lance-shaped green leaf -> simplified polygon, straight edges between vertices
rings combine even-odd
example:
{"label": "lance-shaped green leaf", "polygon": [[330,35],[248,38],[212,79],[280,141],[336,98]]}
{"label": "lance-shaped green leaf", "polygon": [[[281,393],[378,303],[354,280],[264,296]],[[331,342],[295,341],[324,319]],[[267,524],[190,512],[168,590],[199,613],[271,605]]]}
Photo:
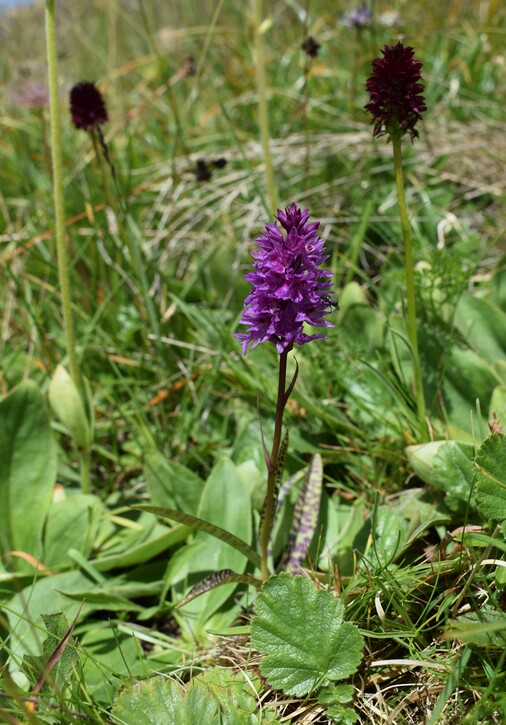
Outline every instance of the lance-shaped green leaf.
{"label": "lance-shaped green leaf", "polygon": [[224,569],[213,573],[203,578],[200,582],[190,589],[188,593],[177,605],[178,609],[194,599],[212,589],[230,583],[241,583],[251,585],[258,589],[262,586],[263,581],[251,575],[245,574],[238,574],[230,569]]}
{"label": "lance-shaped green leaf", "polygon": [[501,434],[495,434],[486,439],[480,447],[476,457],[476,464],[478,469],[476,491],[476,498],[479,512],[486,520],[490,519],[501,522],[506,520],[506,436]]}
{"label": "lance-shaped green leaf", "polygon": [[225,542],[246,556],[253,565],[257,567],[261,567],[261,560],[260,555],[245,542],[236,536],[222,528],[189,514],[170,508],[145,504],[140,504],[133,507],[133,509],[150,512],[162,518],[166,518],[207,533]]}
{"label": "lance-shaped green leaf", "polygon": [[295,506],[289,540],[281,561],[281,568],[288,568],[295,572],[301,568],[313,538],[317,526],[319,513],[323,479],[323,469],[321,456],[317,453],[311,460],[306,477],[299,493]]}
{"label": "lance-shaped green leaf", "polygon": [[285,573],[273,577],[266,582],[255,602],[251,634],[252,645],[263,657],[259,667],[271,688],[281,690],[288,695],[303,696],[350,675],[355,672],[362,658],[363,638],[354,624],[343,621],[344,603],[327,590],[317,589],[312,581],[302,576],[293,576]]}

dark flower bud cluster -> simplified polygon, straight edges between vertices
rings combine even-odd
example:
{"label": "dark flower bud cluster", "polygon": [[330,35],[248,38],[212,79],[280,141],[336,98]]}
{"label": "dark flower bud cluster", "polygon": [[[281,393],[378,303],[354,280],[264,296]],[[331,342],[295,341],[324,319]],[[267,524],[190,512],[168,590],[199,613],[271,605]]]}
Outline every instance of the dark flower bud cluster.
{"label": "dark flower bud cluster", "polygon": [[301,44],[301,49],[311,58],[317,57],[319,50],[321,46],[315,38],[311,36],[307,36]]}
{"label": "dark flower bud cluster", "polygon": [[427,109],[422,93],[424,86],[420,83],[422,63],[414,58],[414,50],[411,46],[405,47],[400,41],[394,46],[385,46],[382,51],[383,56],[374,60],[372,65],[373,71],[365,86],[370,95],[370,101],[364,108],[373,114],[374,130],[374,136],[379,136],[385,133],[391,135],[396,133],[402,135],[408,133],[412,139],[418,136],[418,132],[415,127],[416,123],[421,119],[421,114]]}
{"label": "dark flower bud cluster", "polygon": [[227,164],[227,159],[222,157],[209,161],[201,158],[196,160],[196,165],[193,171],[195,173],[196,181],[203,182],[209,181],[212,177],[212,169],[223,169]]}
{"label": "dark flower bud cluster", "polygon": [[194,77],[197,73],[197,65],[194,56],[189,55],[187,58],[184,65],[184,73],[185,77]]}
{"label": "dark flower bud cluster", "polygon": [[318,269],[328,257],[325,253],[324,241],[317,236],[318,222],[308,223],[309,210],[302,210],[294,202],[283,211],[278,210],[277,216],[281,229],[276,223],[266,225],[266,229],[257,240],[258,249],[252,253],[254,271],[244,276],[253,286],[245,301],[245,308],[240,322],[250,329],[245,333],[236,333],[236,337],[243,340],[243,353],[246,354],[249,344],[253,347],[262,342],[268,341],[275,344],[280,354],[292,348],[294,344],[304,344],[314,339],[326,337],[321,334],[308,335],[304,331],[304,323],[318,327],[333,327],[332,323],[323,319],[329,312],[328,292],[332,273]]}
{"label": "dark flower bud cluster", "polygon": [[81,82],[72,87],[70,94],[70,111],[73,123],[76,128],[88,131],[107,122],[108,120],[108,115],[102,95],[93,82]]}

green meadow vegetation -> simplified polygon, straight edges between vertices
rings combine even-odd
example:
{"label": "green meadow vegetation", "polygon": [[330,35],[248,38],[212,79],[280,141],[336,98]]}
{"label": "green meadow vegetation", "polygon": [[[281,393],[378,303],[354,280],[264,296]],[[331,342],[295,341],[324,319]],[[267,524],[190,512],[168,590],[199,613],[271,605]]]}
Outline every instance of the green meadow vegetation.
{"label": "green meadow vegetation", "polygon": [[[506,176],[506,6],[498,0],[326,2],[319,0],[64,0],[1,12],[0,225],[0,723],[117,725],[255,725],[260,723],[438,725],[506,722]],[[258,237],[293,205],[308,212],[326,246],[322,266],[331,284],[321,299],[330,327],[303,327],[326,338],[278,349],[271,338],[244,351],[239,338]],[[421,68],[425,105],[414,134],[396,135],[395,124],[376,137],[366,87],[374,60],[399,41],[412,48]],[[81,128],[69,111],[69,92],[80,82],[97,84],[108,116]]]}

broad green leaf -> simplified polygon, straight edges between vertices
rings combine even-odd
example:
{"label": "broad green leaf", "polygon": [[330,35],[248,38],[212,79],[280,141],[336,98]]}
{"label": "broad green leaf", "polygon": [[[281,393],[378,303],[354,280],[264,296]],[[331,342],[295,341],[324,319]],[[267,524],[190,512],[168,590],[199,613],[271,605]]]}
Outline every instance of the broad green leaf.
{"label": "broad green leaf", "polygon": [[405,392],[401,388],[400,383],[384,372],[382,363],[378,362],[369,363],[362,361],[357,361],[343,371],[341,382],[345,390],[345,399],[349,415],[360,424],[374,430],[374,436],[397,436],[400,430],[404,430],[407,424],[416,425],[414,417],[407,404]]}
{"label": "broad green leaf", "polygon": [[382,345],[384,322],[380,313],[372,308],[362,287],[355,282],[351,282],[344,287],[340,295],[339,328],[344,336],[350,340],[354,349],[370,351]]}
{"label": "broad green leaf", "polygon": [[[0,555],[13,550],[24,552],[38,559],[42,556],[42,533],[55,482],[57,461],[56,447],[44,398],[35,383],[26,381],[0,402]],[[13,565],[20,571],[26,571],[28,564],[17,559]]]}
{"label": "broad green leaf", "polygon": [[262,673],[272,688],[281,690],[288,695],[303,696],[333,682],[347,677],[355,672],[362,658],[363,638],[353,623],[343,622],[344,608],[342,601],[327,590],[317,589],[313,582],[303,577],[281,574],[268,580],[255,601],[254,610],[255,614],[252,624],[252,646],[263,655],[260,666]]}
{"label": "broad green leaf", "polygon": [[[42,644],[44,637],[40,630],[40,616],[47,613],[60,612],[66,617],[67,621],[72,621],[77,613],[83,601],[73,601],[64,596],[60,591],[75,592],[92,589],[92,585],[87,577],[79,571],[70,571],[39,579],[23,589],[11,599],[5,607],[10,626],[9,648],[20,658],[23,654],[37,655],[42,653]],[[85,602],[81,610],[81,619],[85,618],[93,608]]]}
{"label": "broad green leaf", "polygon": [[114,554],[102,556],[90,562],[98,571],[104,572],[119,568],[124,568],[140,564],[150,560],[172,547],[182,542],[187,538],[191,531],[190,527],[184,526],[176,526],[162,534],[154,535],[146,541],[142,543]]}
{"label": "broad green leaf", "polygon": [[260,678],[250,673],[246,676],[241,672],[236,673],[229,669],[221,668],[212,668],[207,670],[193,680],[189,686],[205,687],[208,691],[210,696],[218,700],[220,707],[220,718],[217,722],[221,725],[258,725],[265,723],[276,723],[275,714],[264,708],[261,714],[256,712],[259,708],[257,700],[257,694],[262,689]]}
{"label": "broad green leaf", "polygon": [[356,564],[356,556],[355,551],[365,552],[368,545],[371,525],[368,516],[368,511],[364,501],[360,498],[352,504],[346,503],[336,496],[330,498],[324,493],[322,499],[322,519],[324,523],[325,538],[319,562],[319,568],[324,571],[328,571],[331,566],[337,566],[341,574],[348,576],[353,574]]}
{"label": "broad green leaf", "polygon": [[[487,417],[493,390],[501,381],[489,363],[482,357],[472,350],[453,345],[445,362],[445,372],[442,387],[442,396],[446,415],[449,423],[467,432],[486,435],[487,430]],[[481,408],[481,419],[477,419],[476,406],[477,398]]]}
{"label": "broad green leaf", "polygon": [[506,359],[498,359],[494,361],[494,362],[492,367],[498,378],[503,385],[506,385]]}
{"label": "broad green leaf", "polygon": [[483,518],[501,522],[506,520],[506,436],[501,434],[494,434],[485,440],[479,449],[476,458],[476,464],[478,469],[476,491],[476,499],[479,511]]}
{"label": "broad green leaf", "polygon": [[76,447],[81,450],[85,450],[89,447],[91,440],[91,430],[81,396],[73,380],[63,366],[58,365],[52,378],[48,390],[48,396],[51,407],[57,417],[67,429]]}
{"label": "broad green leaf", "polygon": [[460,441],[446,440],[442,441],[433,441],[428,443],[410,446],[406,448],[408,459],[415,473],[425,482],[447,494],[447,504],[454,509],[459,503],[467,504],[470,498],[475,476],[474,455],[474,448],[471,444]]}
{"label": "broad green leaf", "polygon": [[474,295],[465,294],[460,297],[455,314],[455,326],[470,345],[477,352],[490,363],[497,359],[503,359],[506,355],[506,314],[501,308],[492,302]]}
{"label": "broad green leaf", "polygon": [[190,687],[187,695],[182,686],[166,677],[157,676],[148,680],[126,685],[120,692],[114,703],[111,714],[114,722],[124,725],[157,725],[172,723],[179,725],[196,725],[208,723],[219,723],[219,702],[210,696],[206,688]]}
{"label": "broad green leaf", "polygon": [[[195,541],[205,541],[207,545],[197,552],[189,567],[189,573],[213,572],[225,569],[230,569],[238,573],[243,573],[246,567],[248,558],[258,565],[259,557],[250,545],[253,536],[251,501],[234,464],[229,459],[223,459],[216,464],[207,480],[198,511],[198,518],[232,535],[234,542],[239,541],[245,542],[246,547],[240,548],[201,529],[195,534]],[[206,620],[224,603],[234,590],[236,585],[228,584],[208,592],[185,607],[185,615],[198,615],[196,629],[203,627]]]}
{"label": "broad green leaf", "polygon": [[123,611],[142,612],[144,607],[138,604],[134,604],[126,598],[107,591],[90,591],[84,590],[76,592],[68,592],[60,590],[62,595],[72,600],[80,602],[86,601],[88,605],[100,610],[109,611]]}
{"label": "broad green leaf", "polygon": [[98,700],[107,705],[111,704],[126,676],[141,675],[146,673],[146,664],[142,659],[142,653],[139,648],[139,643],[134,634],[123,632],[113,621],[88,624],[85,632],[80,641],[86,654],[83,664],[83,673],[87,690]]}
{"label": "broad green leaf", "polygon": [[99,498],[95,496],[77,494],[52,504],[48,513],[44,534],[44,563],[49,567],[72,564],[72,560],[68,553],[70,549],[76,549],[87,557],[92,549],[100,518],[103,510],[103,506]]}
{"label": "broad green leaf", "polygon": [[397,509],[390,506],[382,506],[377,509],[374,525],[375,548],[380,564],[385,566],[395,560],[403,548],[404,543],[407,536],[408,528],[407,521]]}
{"label": "broad green leaf", "polygon": [[194,515],[196,514],[204,486],[204,482],[194,473],[189,469],[179,464],[170,461],[158,451],[151,451],[146,455],[145,466],[146,479],[151,501],[154,505],[164,506]]}
{"label": "broad green leaf", "polygon": [[506,385],[498,385],[493,391],[489,409],[489,420],[497,418],[500,423],[506,425]]}
{"label": "broad green leaf", "polygon": [[506,271],[504,268],[504,257],[497,266],[497,270],[493,276],[491,288],[493,302],[505,312],[506,312]]}
{"label": "broad green leaf", "polygon": [[128,684],[120,691],[112,709],[113,722],[123,725],[162,725],[168,724],[183,725],[247,725],[276,724],[275,714],[266,709],[259,715],[256,693],[261,687],[259,679],[252,675],[245,676],[223,668],[214,668],[206,671],[183,686],[165,677],[153,677],[147,681]]}
{"label": "broad green leaf", "polygon": [[492,646],[504,648],[506,644],[506,616],[504,612],[496,610],[490,606],[485,605],[477,612],[472,612],[465,614],[454,620],[450,620],[450,627],[444,634],[445,639],[457,639],[461,641],[486,646]]}
{"label": "broad green leaf", "polygon": [[[41,618],[47,631],[47,637],[43,640],[42,655],[25,655],[23,659],[23,668],[29,672],[29,678],[36,681],[45,671],[51,657],[66,634],[69,627],[67,620],[61,612],[50,614],[42,614]],[[70,641],[56,663],[51,669],[49,682],[53,683],[57,690],[61,692],[68,686],[73,667],[77,664],[79,656]],[[40,692],[45,692],[47,688],[46,683]]]}

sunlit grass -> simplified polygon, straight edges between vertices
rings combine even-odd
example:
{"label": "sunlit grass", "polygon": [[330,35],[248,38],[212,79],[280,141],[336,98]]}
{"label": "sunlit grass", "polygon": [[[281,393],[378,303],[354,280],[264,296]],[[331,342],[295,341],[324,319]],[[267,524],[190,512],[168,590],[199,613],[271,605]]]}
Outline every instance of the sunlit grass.
{"label": "sunlit grass", "polygon": [[[285,415],[291,437],[286,476],[298,473],[316,450],[323,455],[326,497],[321,520],[334,505],[336,541],[314,542],[310,562],[320,572],[335,572],[330,585],[346,598],[349,616],[366,636],[365,663],[353,681],[360,721],[408,723],[500,722],[504,707],[504,645],[480,646],[445,635],[454,620],[489,603],[500,612],[504,593],[491,565],[481,565],[483,547],[458,545],[449,532],[481,522],[474,509],[444,507],[444,495],[413,476],[404,448],[416,441],[416,408],[406,378],[400,322],[393,335],[385,322],[402,319],[402,244],[389,146],[373,142],[364,83],[378,49],[402,34],[423,62],[428,110],[417,141],[405,147],[406,188],[414,246],[417,305],[422,331],[422,374],[434,438],[445,437],[453,424],[441,404],[441,385],[453,340],[465,343],[453,329],[455,304],[468,289],[483,297],[504,253],[504,46],[506,14],[500,3],[396,3],[403,24],[394,29],[378,24],[356,36],[338,22],[350,5],[314,0],[304,23],[304,3],[263,4],[270,25],[264,33],[270,144],[276,189],[282,207],[293,200],[320,220],[342,309],[333,313],[328,339],[296,350],[300,376]],[[248,286],[243,279],[254,239],[271,216],[258,123],[253,24],[248,3],[67,1],[57,11],[66,228],[70,262],[72,309],[79,362],[93,389],[96,421],[91,457],[91,488],[106,505],[100,536],[92,544],[90,558],[140,545],[126,505],[148,500],[144,460],[153,449],[205,479],[220,459],[229,455],[237,465],[248,463],[252,497],[260,500],[263,458],[257,410],[259,406],[266,437],[271,436],[276,390],[274,349],[260,345],[245,359],[234,337]],[[0,392],[5,395],[23,379],[34,379],[44,391],[65,350],[54,242],[48,108],[34,105],[34,81],[45,83],[45,52],[40,9],[26,9],[0,16],[3,35],[0,164]],[[134,606],[88,613],[76,629],[78,651],[96,665],[105,689],[88,689],[86,675],[78,676],[65,703],[44,692],[49,707],[40,716],[21,703],[27,692],[10,683],[4,663],[14,653],[8,632],[14,621],[1,614],[0,716],[8,722],[45,722],[51,707],[66,707],[68,721],[108,722],[108,694],[131,674],[145,678],[156,668],[187,679],[199,668],[216,662],[242,668],[251,661],[248,642],[228,638],[196,643],[178,628],[185,610],[173,616],[171,599],[183,586],[170,569],[173,554],[185,552],[179,544],[103,575],[108,583],[150,615],[146,621]],[[139,274],[108,210],[90,137],[73,129],[68,116],[68,89],[82,79],[99,83],[111,116],[103,131],[118,177],[113,189],[138,241],[146,287],[140,294]],[[431,514],[435,518],[402,553],[387,562],[378,557],[380,509],[400,511],[410,489],[424,490],[422,519],[405,514],[413,531]],[[77,458],[58,424],[59,482],[72,495],[78,488]],[[277,701],[278,716],[293,722],[328,722],[323,711],[303,721],[314,705],[269,693],[262,702]],[[117,662],[103,664],[94,635],[107,617],[119,645]],[[307,33],[316,36],[322,47],[305,78],[305,58],[299,46]],[[0,596],[3,604],[34,579],[12,579],[6,570]],[[200,158],[209,165],[213,177],[199,182],[196,171]],[[436,560],[430,553],[444,541],[442,557]],[[502,551],[492,548],[486,559],[501,559]],[[222,169],[212,165],[220,157],[228,162]]]}

